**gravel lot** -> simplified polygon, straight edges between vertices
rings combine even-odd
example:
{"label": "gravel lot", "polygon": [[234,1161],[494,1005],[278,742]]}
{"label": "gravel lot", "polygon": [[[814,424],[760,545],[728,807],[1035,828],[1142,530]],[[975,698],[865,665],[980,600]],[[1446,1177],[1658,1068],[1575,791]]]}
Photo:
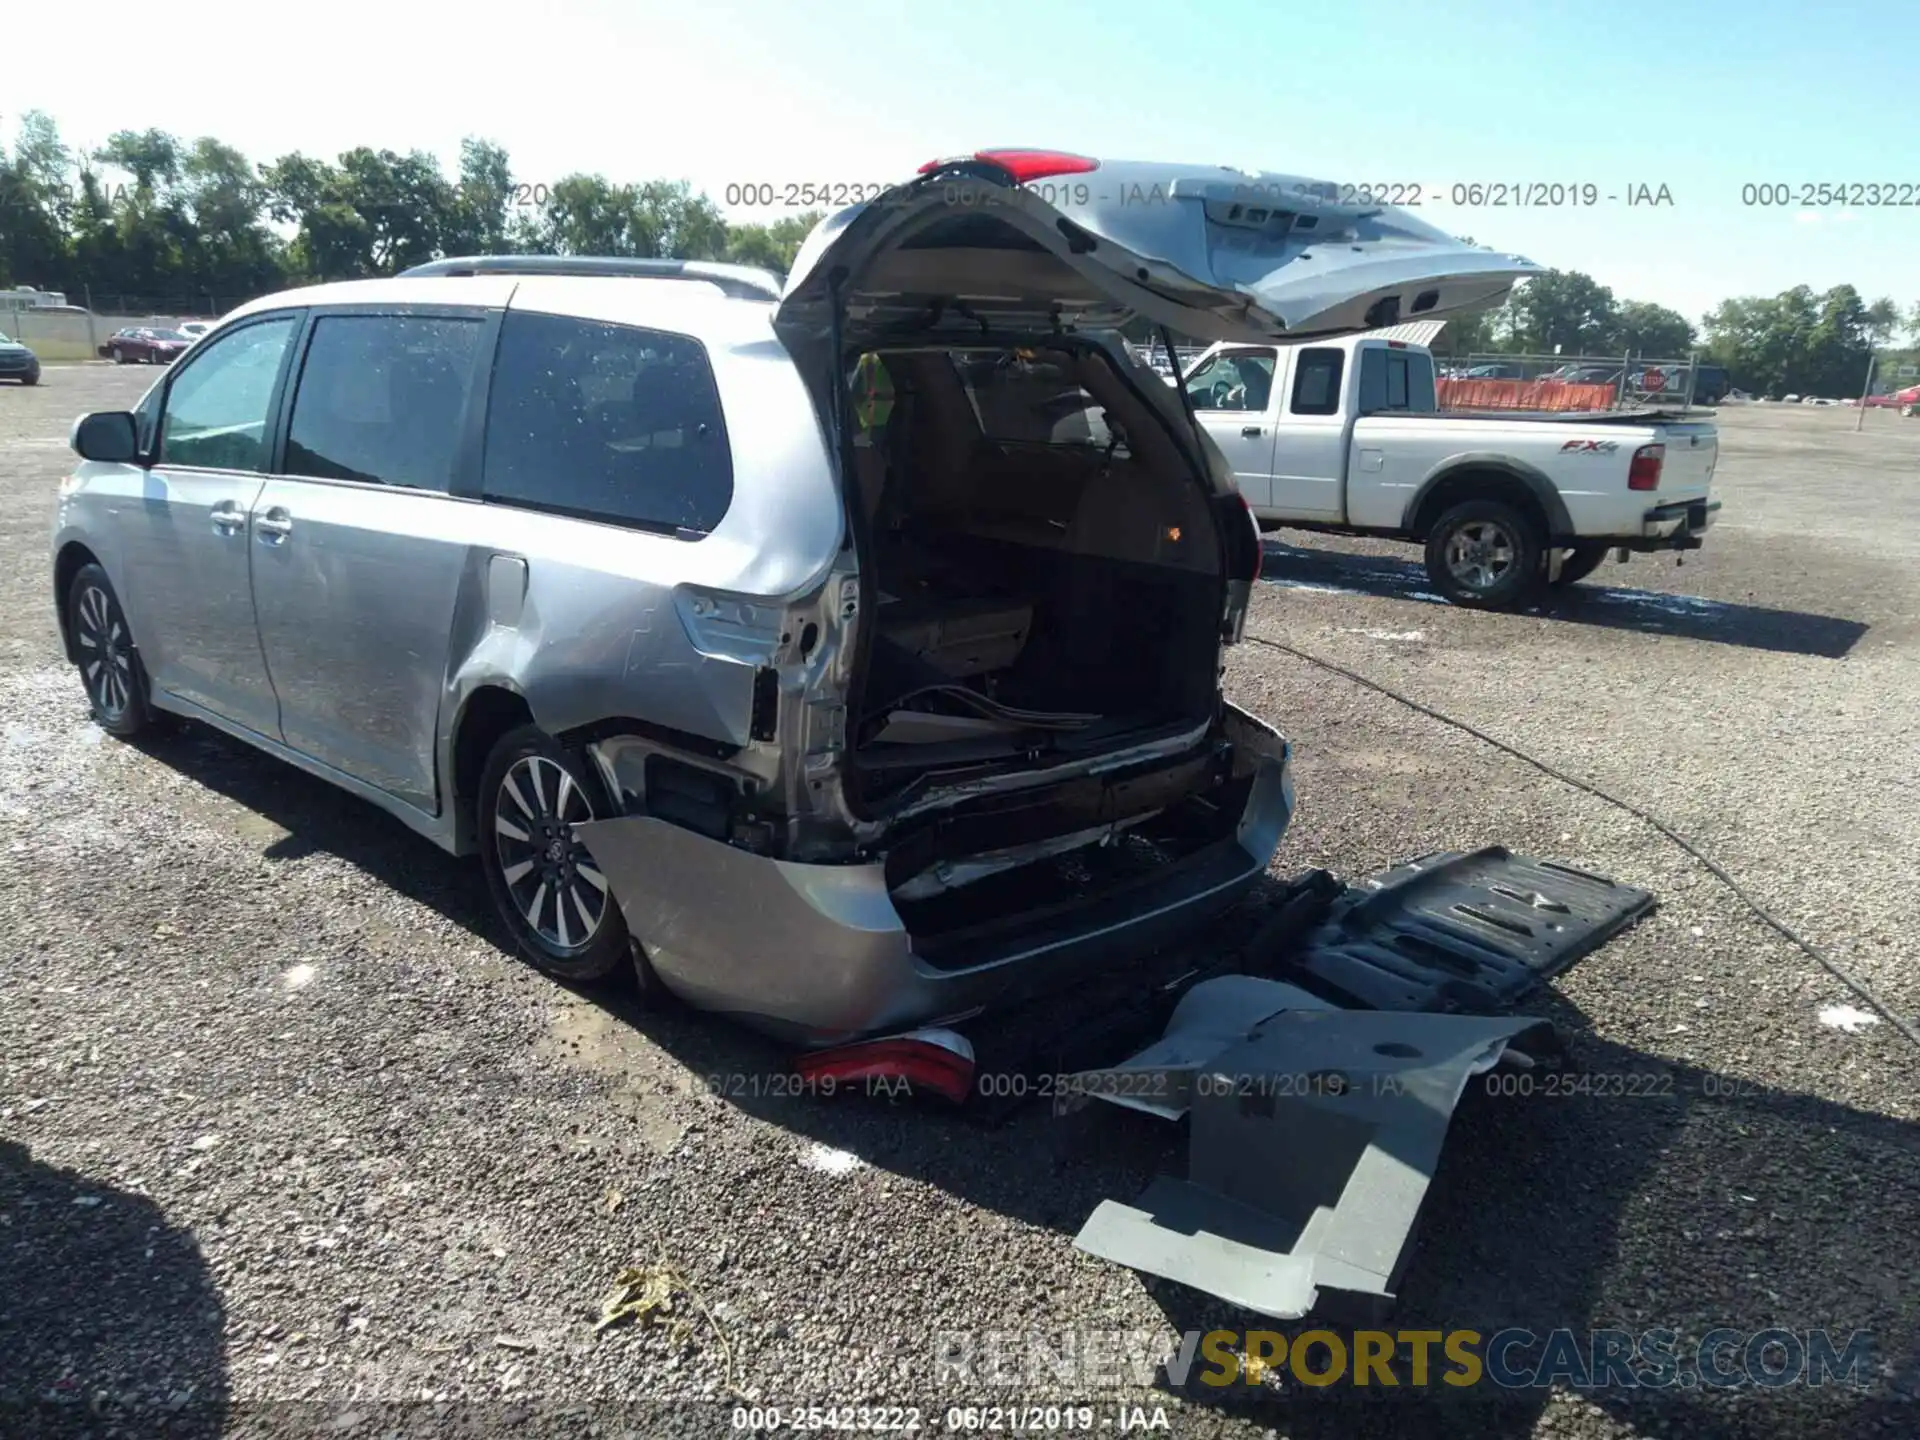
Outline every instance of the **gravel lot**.
{"label": "gravel lot", "polygon": [[[1032,1107],[1004,1124],[775,1093],[782,1055],[718,1023],[562,989],[504,954],[477,875],[362,804],[205,730],[126,747],[93,728],[54,639],[45,546],[72,417],[132,401],[152,373],[73,365],[0,404],[0,1036],[0,1394],[171,1400],[191,1434],[303,1429],[341,1419],[314,1402],[448,1401],[407,1416],[503,1432],[514,1419],[725,1432],[727,1380],[767,1404],[947,1405],[1071,1398],[1083,1387],[998,1387],[935,1375],[939,1333],[1134,1331],[1155,1343],[1191,1325],[1258,1323],[1074,1252],[1070,1235],[1102,1195],[1129,1197],[1181,1154],[1175,1131],[1101,1107],[1060,1121]],[[1654,1095],[1466,1102],[1457,1118],[1402,1297],[1400,1327],[1673,1328],[1687,1344],[1716,1327],[1874,1332],[1876,1388],[1479,1393],[1362,1403],[1332,1393],[1231,1399],[1156,1383],[1151,1364],[1110,1395],[1166,1414],[1175,1434],[1920,1435],[1920,1059],[1884,1021],[1846,1029],[1821,1012],[1860,1002],[1648,827],[1463,735],[1284,654],[1249,643],[1232,660],[1229,691],[1296,741],[1301,808],[1275,874],[1323,866],[1354,876],[1422,851],[1501,842],[1655,888],[1660,911],[1569,973],[1543,1002],[1591,1073],[1667,1076]],[[1915,870],[1920,854],[1920,422],[1776,407],[1721,411],[1723,521],[1703,553],[1604,569],[1547,612],[1492,617],[1432,602],[1411,548],[1278,535],[1250,629],[1346,664],[1650,808],[1704,844],[1776,910],[1911,1017],[1920,1011]],[[621,1268],[668,1259],[693,1285],[685,1332],[657,1325],[593,1331],[600,1301]]]}

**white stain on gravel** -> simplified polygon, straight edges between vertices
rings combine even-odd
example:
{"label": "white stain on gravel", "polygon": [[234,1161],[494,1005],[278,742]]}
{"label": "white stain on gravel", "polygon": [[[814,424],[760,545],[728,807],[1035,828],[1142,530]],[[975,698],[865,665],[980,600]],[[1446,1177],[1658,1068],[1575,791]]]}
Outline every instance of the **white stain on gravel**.
{"label": "white stain on gravel", "polygon": [[1348,588],[1306,582],[1275,579],[1272,583],[1278,586],[1300,592],[1346,596],[1359,596],[1362,592]]}
{"label": "white stain on gravel", "polygon": [[1424,632],[1419,630],[1397,632],[1378,629],[1358,628],[1346,628],[1343,633],[1355,634],[1386,642],[1421,642],[1425,640]]}
{"label": "white stain on gravel", "polygon": [[801,1153],[800,1162],[803,1167],[830,1175],[841,1176],[851,1174],[863,1168],[866,1164],[860,1157],[850,1152],[814,1142]]}
{"label": "white stain on gravel", "polygon": [[303,962],[290,967],[282,976],[284,986],[289,989],[300,989],[309,984],[315,976],[316,968],[313,964]]}
{"label": "white stain on gravel", "polygon": [[0,713],[14,718],[0,732],[0,818],[33,819],[42,835],[49,826],[49,803],[78,797],[90,789],[105,733],[87,717],[77,674],[62,666],[0,675]]}
{"label": "white stain on gravel", "polygon": [[1843,1004],[1823,1007],[1817,1015],[1823,1025],[1841,1030],[1849,1034],[1858,1034],[1870,1026],[1878,1023],[1879,1016],[1851,1005]]}

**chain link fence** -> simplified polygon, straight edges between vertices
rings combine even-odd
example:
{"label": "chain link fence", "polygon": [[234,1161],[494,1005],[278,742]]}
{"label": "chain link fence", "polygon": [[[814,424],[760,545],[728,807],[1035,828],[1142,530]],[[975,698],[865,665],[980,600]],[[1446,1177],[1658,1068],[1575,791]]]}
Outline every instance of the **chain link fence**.
{"label": "chain link fence", "polygon": [[1605,411],[1642,408],[1687,409],[1698,403],[1716,403],[1725,392],[1724,373],[1700,364],[1697,352],[1684,358],[1658,358],[1630,355],[1601,356],[1591,355],[1485,354],[1436,359],[1437,399],[1442,410]]}

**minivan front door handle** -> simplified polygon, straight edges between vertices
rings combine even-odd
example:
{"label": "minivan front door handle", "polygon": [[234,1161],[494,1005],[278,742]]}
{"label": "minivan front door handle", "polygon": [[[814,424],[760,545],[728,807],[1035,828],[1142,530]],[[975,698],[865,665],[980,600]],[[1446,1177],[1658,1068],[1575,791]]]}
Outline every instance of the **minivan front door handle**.
{"label": "minivan front door handle", "polygon": [[254,520],[255,530],[260,533],[265,544],[280,544],[292,531],[291,516],[285,508],[276,506]]}
{"label": "minivan front door handle", "polygon": [[235,502],[227,501],[215,506],[210,513],[211,522],[215,530],[230,534],[244,526],[246,518]]}
{"label": "minivan front door handle", "polygon": [[1244,426],[1241,431],[1242,437],[1253,438],[1259,437],[1262,433],[1262,427],[1258,426]]}

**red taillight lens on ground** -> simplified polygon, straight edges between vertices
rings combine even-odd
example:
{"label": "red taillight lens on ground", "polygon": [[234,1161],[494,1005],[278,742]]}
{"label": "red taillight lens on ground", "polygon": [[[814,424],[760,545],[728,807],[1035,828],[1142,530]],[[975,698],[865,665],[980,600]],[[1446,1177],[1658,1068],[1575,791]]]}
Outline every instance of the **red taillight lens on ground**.
{"label": "red taillight lens on ground", "polygon": [[952,157],[934,160],[920,167],[918,173],[928,174],[954,163],[969,159],[995,165],[1007,171],[1018,185],[1059,175],[1089,173],[1098,169],[1099,161],[1090,158],[1062,152],[1021,149],[980,150],[967,157]]}
{"label": "red taillight lens on ground", "polygon": [[1640,447],[1634,452],[1630,464],[1628,478],[1628,489],[1636,491],[1653,491],[1658,489],[1664,458],[1664,444],[1656,443]]}
{"label": "red taillight lens on ground", "polygon": [[953,1031],[935,1029],[917,1031],[803,1054],[794,1061],[795,1072],[824,1094],[830,1084],[856,1094],[863,1089],[876,1096],[891,1098],[904,1086],[909,1095],[924,1090],[957,1105],[964,1103],[972,1088],[975,1064],[971,1043]]}

